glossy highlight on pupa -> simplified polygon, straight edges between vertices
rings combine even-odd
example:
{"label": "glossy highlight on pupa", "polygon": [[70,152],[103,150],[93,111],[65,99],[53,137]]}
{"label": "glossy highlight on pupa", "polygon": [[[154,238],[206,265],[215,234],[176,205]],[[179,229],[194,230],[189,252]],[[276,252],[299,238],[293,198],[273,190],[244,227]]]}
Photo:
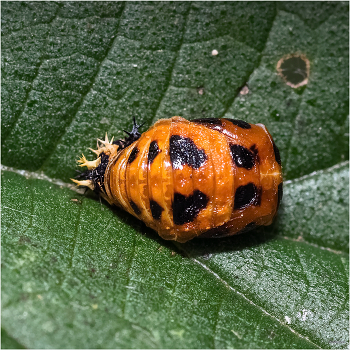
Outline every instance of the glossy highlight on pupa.
{"label": "glossy highlight on pupa", "polygon": [[109,203],[119,206],[156,231],[163,239],[184,242],[196,237],[216,238],[238,234],[258,226],[271,224],[277,212],[282,196],[282,176],[281,161],[278,148],[264,125],[260,124],[255,125],[236,119],[218,118],[203,118],[190,121],[180,117],[159,120],[148,130],[141,134],[135,119],[132,130],[124,140],[109,141],[108,137],[100,141],[98,149],[93,151],[98,157],[93,161],[88,161],[84,156],[79,160],[80,166],[88,168],[74,182],[80,186],[88,187],[96,192]]}

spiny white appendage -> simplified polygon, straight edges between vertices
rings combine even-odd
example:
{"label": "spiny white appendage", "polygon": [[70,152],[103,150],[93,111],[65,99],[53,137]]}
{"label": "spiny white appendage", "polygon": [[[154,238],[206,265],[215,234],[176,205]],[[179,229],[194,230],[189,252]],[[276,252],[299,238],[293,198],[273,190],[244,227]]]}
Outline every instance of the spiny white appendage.
{"label": "spiny white appendage", "polygon": [[89,150],[96,154],[98,157],[100,153],[98,150],[95,150],[91,148],[89,148]]}
{"label": "spiny white appendage", "polygon": [[79,186],[84,186],[90,188],[92,190],[94,190],[94,186],[92,180],[81,180],[81,181],[74,179],[70,179]]}
{"label": "spiny white appendage", "polygon": [[[104,153],[109,156],[112,156],[118,152],[119,146],[117,145],[113,145],[113,137],[110,142],[106,132],[105,140],[98,140],[97,145],[97,150],[89,149],[98,156],[94,161],[88,161],[83,153],[82,156],[77,162],[81,164],[78,166],[83,167],[85,166],[90,170],[96,169],[101,163],[101,158],[99,154]],[[95,188],[93,180],[80,180],[70,179],[79,186],[84,186],[90,188],[92,191]],[[107,199],[109,202],[111,201]]]}
{"label": "spiny white appendage", "polygon": [[92,161],[88,161],[84,155],[82,155],[82,158],[81,158],[76,162],[81,163],[79,166],[82,167],[86,166],[88,169],[89,170],[97,168],[98,166],[101,162],[101,158],[99,156],[96,160]]}
{"label": "spiny white appendage", "polygon": [[109,143],[108,137],[106,132],[105,139],[105,140],[96,139],[99,141],[99,142],[106,146],[109,145],[111,145],[113,142],[114,137],[113,136],[111,140]]}
{"label": "spiny white appendage", "polygon": [[98,156],[102,153],[111,154],[115,152],[118,148],[118,146],[113,144],[114,137],[113,136],[110,142],[107,135],[107,133],[106,132],[105,139],[106,140],[103,140],[97,139],[97,150],[94,150],[90,148],[89,149]]}

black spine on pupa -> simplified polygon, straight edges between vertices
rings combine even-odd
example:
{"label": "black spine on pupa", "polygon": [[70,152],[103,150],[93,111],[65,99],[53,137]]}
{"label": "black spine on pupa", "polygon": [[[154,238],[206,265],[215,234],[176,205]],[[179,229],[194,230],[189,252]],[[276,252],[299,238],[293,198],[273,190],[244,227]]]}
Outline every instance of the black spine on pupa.
{"label": "black spine on pupa", "polygon": [[[92,180],[94,187],[94,192],[98,193],[105,192],[104,181],[104,176],[109,160],[109,156],[102,152],[99,156],[101,160],[100,164],[96,168],[82,172],[75,178],[81,180]],[[124,130],[129,136],[124,140],[117,140],[112,143],[118,146],[121,150],[127,147],[139,139],[142,134],[138,131],[140,127],[142,127],[144,123],[138,125],[136,122],[135,116],[133,119],[133,127],[130,133]]]}
{"label": "black spine on pupa", "polygon": [[101,159],[101,161],[99,165],[95,168],[81,173],[77,176],[76,175],[76,179],[83,180],[90,180],[93,182],[94,186],[94,192],[98,193],[103,191],[104,192],[105,192],[104,181],[104,177],[105,171],[107,167],[109,159],[109,156],[102,152],[100,155]]}
{"label": "black spine on pupa", "polygon": [[127,147],[140,138],[141,134],[139,131],[139,127],[140,128],[145,124],[143,123],[139,125],[136,122],[136,120],[134,116],[133,118],[133,127],[131,132],[129,132],[125,130],[122,130],[129,136],[124,140],[120,139],[113,142],[114,145],[118,145],[120,149],[123,149]]}

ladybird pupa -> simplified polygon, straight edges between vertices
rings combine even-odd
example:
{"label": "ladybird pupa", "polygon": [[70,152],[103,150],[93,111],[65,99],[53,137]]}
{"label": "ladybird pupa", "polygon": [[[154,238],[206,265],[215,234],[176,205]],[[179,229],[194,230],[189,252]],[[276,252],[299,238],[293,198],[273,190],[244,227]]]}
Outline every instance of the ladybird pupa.
{"label": "ladybird pupa", "polygon": [[185,242],[195,237],[220,237],[233,235],[261,225],[270,225],[277,212],[282,195],[282,182],[281,161],[278,149],[265,126],[261,124],[250,124],[240,120],[220,118],[197,119],[190,121],[180,117],[159,120],[148,130],[142,134],[138,132],[139,127],[134,120],[133,129],[125,140],[109,141],[107,135],[94,152],[97,156],[96,160],[88,162],[84,156],[78,161],[81,167],[87,167],[86,171],[73,181],[80,186],[85,186],[99,193],[108,203],[117,205],[144,222],[158,233],[163,239]]}

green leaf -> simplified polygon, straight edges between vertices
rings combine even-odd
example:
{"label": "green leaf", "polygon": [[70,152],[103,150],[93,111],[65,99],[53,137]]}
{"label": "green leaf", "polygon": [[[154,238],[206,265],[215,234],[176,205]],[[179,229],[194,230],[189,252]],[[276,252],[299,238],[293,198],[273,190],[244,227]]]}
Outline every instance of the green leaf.
{"label": "green leaf", "polygon": [[4,349],[24,349],[24,347],[15,340],[8,335],[4,329],[1,329],[1,348]]}
{"label": "green leaf", "polygon": [[[349,24],[347,3],[199,2],[2,2],[2,240],[2,348],[337,348],[348,348],[349,189],[348,118]],[[217,240],[194,240],[184,245],[163,241],[152,231],[129,215],[94,198],[75,193],[67,182],[75,175],[77,157],[106,133],[123,138],[123,129],[129,129],[133,116],[150,126],[156,119],[180,115],[190,119],[197,117],[232,117],[266,125],[280,148],[285,179],[284,195],[278,217],[272,226],[258,229],[241,236]],[[287,54],[302,54],[311,62],[308,85],[294,90],[277,74],[276,63]]]}

